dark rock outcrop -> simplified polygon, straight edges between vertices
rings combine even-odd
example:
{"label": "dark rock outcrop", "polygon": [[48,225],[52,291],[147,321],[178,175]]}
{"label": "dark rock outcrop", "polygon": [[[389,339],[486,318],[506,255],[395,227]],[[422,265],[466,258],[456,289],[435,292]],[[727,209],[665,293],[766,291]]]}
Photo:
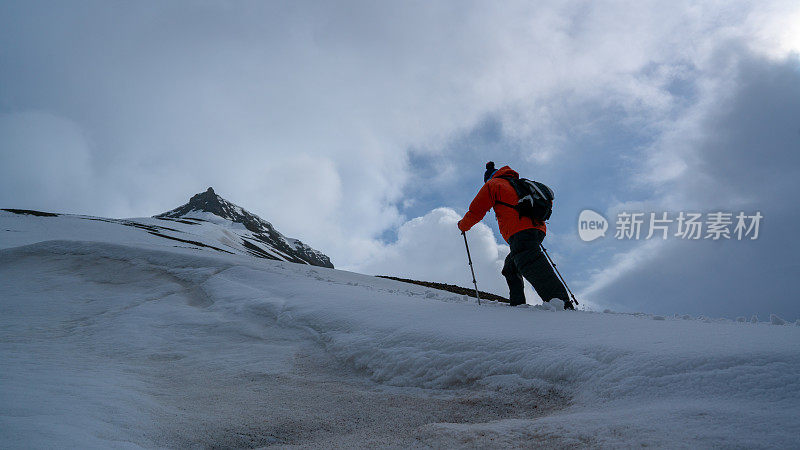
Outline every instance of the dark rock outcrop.
{"label": "dark rock outcrop", "polygon": [[[382,278],[414,284],[463,295],[474,297],[476,297],[476,293],[474,289],[443,283],[431,282],[387,276],[383,276],[379,275],[378,278]],[[479,291],[481,299],[509,303],[508,299],[504,297],[491,293],[483,291]]]}

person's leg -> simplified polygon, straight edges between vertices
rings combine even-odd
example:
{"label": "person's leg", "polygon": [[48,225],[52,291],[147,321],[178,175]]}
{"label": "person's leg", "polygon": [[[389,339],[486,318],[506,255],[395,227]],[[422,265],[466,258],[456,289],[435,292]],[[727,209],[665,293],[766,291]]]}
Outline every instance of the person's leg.
{"label": "person's leg", "polygon": [[525,304],[524,285],[522,276],[518,271],[515,265],[512,252],[507,256],[501,273],[506,279],[509,289],[509,298],[511,306],[515,306]]}
{"label": "person's leg", "polygon": [[552,267],[541,250],[540,245],[544,237],[544,232],[536,229],[531,229],[520,232],[511,237],[517,248],[513,258],[515,265],[519,273],[530,282],[539,296],[546,302],[553,298],[557,298],[568,301],[568,296],[564,286],[556,275]]}

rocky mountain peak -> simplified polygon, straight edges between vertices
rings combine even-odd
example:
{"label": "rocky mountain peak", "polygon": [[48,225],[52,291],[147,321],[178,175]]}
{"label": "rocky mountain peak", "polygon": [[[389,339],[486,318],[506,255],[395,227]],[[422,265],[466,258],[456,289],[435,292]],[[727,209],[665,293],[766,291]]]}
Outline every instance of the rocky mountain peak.
{"label": "rocky mountain peak", "polygon": [[180,210],[180,215],[184,215],[190,211],[202,211],[211,213],[230,220],[234,220],[230,215],[233,209],[231,206],[235,206],[216,194],[211,186],[205,191],[197,194],[191,197],[188,203],[177,209],[163,214],[172,216]]}
{"label": "rocky mountain peak", "polygon": [[[209,213],[230,221],[241,224],[252,233],[253,240],[266,244],[284,254],[292,261],[333,268],[332,264],[327,256],[296,239],[287,238],[277,231],[270,223],[217,195],[211,186],[205,191],[191,197],[189,202],[177,208],[153,217],[165,219],[191,218],[195,220],[202,220],[202,217],[192,217],[199,215],[191,213],[203,212]],[[254,256],[267,257],[267,252],[259,251],[258,244],[243,238],[243,245],[249,249]]]}

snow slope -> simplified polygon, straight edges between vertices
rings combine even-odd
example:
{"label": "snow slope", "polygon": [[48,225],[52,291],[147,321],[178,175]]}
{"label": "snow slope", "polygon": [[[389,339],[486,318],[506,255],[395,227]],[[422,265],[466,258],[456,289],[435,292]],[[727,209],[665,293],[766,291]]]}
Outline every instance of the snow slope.
{"label": "snow slope", "polygon": [[694,320],[644,315],[559,311],[476,303],[453,294],[343,271],[181,246],[158,245],[114,228],[74,231],[71,240],[49,234],[43,218],[26,218],[27,225],[0,222],[0,420],[1,448],[70,447],[302,446],[306,447],[421,446],[518,446],[799,447],[800,438],[800,326]]}
{"label": "snow slope", "polygon": [[328,257],[298,240],[283,236],[268,223],[255,216],[259,221],[256,231],[247,228],[244,224],[208,212],[193,210],[180,217],[164,217],[117,219],[78,215],[45,213],[49,216],[38,216],[0,210],[0,230],[3,234],[0,248],[38,242],[45,236],[51,239],[85,239],[97,241],[166,247],[182,247],[212,250],[219,253],[248,255],[269,259],[333,267]]}

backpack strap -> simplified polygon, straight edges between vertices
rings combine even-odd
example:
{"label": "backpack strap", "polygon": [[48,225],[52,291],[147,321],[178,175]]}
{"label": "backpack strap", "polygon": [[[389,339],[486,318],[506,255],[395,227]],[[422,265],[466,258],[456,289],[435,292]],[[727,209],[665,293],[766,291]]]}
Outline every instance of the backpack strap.
{"label": "backpack strap", "polygon": [[496,200],[496,204],[498,204],[506,206],[512,208],[516,210],[518,206],[510,204],[505,202],[499,201],[501,200]]}
{"label": "backpack strap", "polygon": [[[510,177],[502,176],[504,177],[494,177],[496,178],[503,179],[509,182],[509,183],[515,191],[517,194],[519,199],[520,195],[519,190],[518,191],[516,184],[515,186],[514,178]],[[517,206],[499,200],[495,200],[496,203],[499,204],[509,207],[513,209],[517,210]]]}

